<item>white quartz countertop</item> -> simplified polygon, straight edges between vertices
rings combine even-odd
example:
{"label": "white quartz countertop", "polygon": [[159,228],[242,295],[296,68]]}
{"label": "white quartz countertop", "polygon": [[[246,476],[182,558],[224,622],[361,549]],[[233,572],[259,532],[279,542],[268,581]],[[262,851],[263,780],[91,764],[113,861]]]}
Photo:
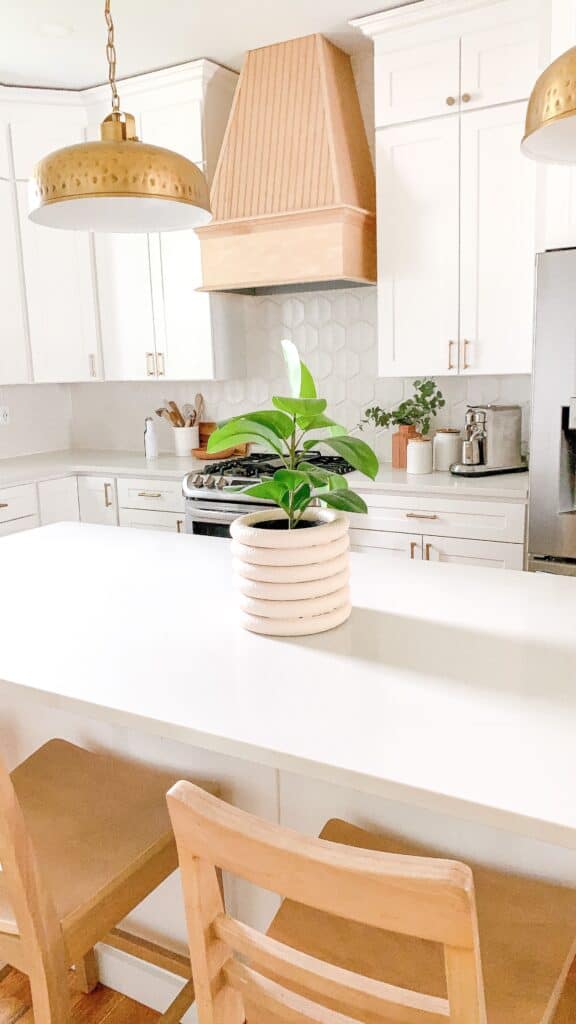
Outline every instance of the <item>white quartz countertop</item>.
{"label": "white quartz countertop", "polygon": [[576,849],[576,802],[574,791],[576,712],[576,580],[569,578],[423,562],[380,562],[362,552],[351,555],[354,612],[347,624],[332,632],[309,638],[279,639],[254,636],[239,627],[231,578],[229,545],[225,540],[74,524],[58,524],[0,540],[0,686],[18,687],[22,697],[261,763],[482,822]]}
{"label": "white quartz countertop", "polygon": [[[139,476],[180,479],[189,471],[205,471],[206,463],[195,459],[163,454],[158,459],[147,461],[141,453],[134,452],[90,450],[79,449],[4,459],[0,459],[0,487],[57,478],[64,475],[79,475],[102,474],[114,476]],[[453,477],[450,473],[435,473],[418,476],[408,474],[403,470],[394,470],[390,464],[382,464],[376,481],[371,481],[357,472],[348,476],[349,484],[361,491],[380,490],[407,493],[430,493],[464,497],[498,498],[519,501],[526,501],[528,486],[528,473],[508,474],[474,479]]]}

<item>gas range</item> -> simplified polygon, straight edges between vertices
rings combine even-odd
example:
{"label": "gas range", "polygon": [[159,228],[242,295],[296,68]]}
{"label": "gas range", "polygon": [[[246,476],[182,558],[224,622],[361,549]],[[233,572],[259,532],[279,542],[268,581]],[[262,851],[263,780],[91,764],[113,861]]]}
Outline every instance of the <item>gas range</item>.
{"label": "gas range", "polygon": [[[229,536],[229,527],[235,518],[271,503],[237,491],[230,491],[229,488],[248,486],[260,482],[263,478],[272,476],[283,464],[279,458],[265,453],[253,453],[248,456],[206,464],[202,472],[190,472],[183,481],[183,492],[186,510],[185,529],[187,533],[206,535]],[[338,456],[326,455],[316,451],[306,453],[307,461],[330,472],[342,475],[352,472],[353,468],[346,460]]]}

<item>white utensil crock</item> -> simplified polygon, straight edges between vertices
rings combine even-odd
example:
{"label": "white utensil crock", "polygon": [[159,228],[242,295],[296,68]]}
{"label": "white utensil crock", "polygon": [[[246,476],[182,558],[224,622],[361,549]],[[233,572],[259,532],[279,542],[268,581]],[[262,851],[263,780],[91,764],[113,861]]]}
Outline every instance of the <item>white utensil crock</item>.
{"label": "white utensil crock", "polygon": [[197,425],[190,427],[173,427],[175,454],[178,456],[186,456],[190,457],[192,449],[199,447],[199,429]]}
{"label": "white utensil crock", "polygon": [[349,545],[348,518],[345,513],[320,508],[308,509],[304,514],[304,520],[315,522],[315,526],[292,530],[261,529],[259,523],[274,520],[286,520],[285,512],[271,508],[238,517],[231,526],[234,577],[240,596],[241,621],[244,628],[260,634],[291,636],[319,633],[337,627],[349,617],[351,610],[349,587],[348,549]]}

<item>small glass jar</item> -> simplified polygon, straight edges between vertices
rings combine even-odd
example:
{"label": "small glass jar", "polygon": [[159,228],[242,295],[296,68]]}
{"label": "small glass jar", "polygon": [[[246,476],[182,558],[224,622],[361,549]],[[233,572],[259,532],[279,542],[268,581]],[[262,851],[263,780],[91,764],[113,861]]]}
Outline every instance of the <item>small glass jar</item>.
{"label": "small glass jar", "polygon": [[427,438],[413,438],[408,441],[407,452],[407,473],[412,474],[428,474],[432,472],[433,466],[432,442]]}
{"label": "small glass jar", "polygon": [[461,438],[461,431],[457,428],[441,428],[435,433],[433,444],[433,463],[435,471],[448,472],[452,464],[460,462],[462,457]]}

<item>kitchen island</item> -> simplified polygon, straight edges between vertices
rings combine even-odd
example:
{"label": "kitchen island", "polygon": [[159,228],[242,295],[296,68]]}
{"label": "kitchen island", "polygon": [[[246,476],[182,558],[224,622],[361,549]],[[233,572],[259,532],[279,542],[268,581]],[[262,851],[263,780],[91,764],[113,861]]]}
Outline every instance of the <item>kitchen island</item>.
{"label": "kitchen island", "polygon": [[[189,777],[218,779],[224,796],[251,810],[312,833],[328,818],[339,814],[367,827],[384,826],[440,846],[453,854],[576,883],[576,800],[574,796],[574,737],[576,733],[576,585],[573,579],[421,562],[381,562],[362,552],[351,556],[354,613],[347,624],[325,635],[296,639],[264,638],[242,631],[237,620],[227,541],[73,524],[61,524],[3,539],[0,548],[0,676],[2,749],[11,765],[52,735],[166,766]],[[178,889],[170,882],[133,916],[132,928],[177,943],[184,935]],[[134,978],[145,967],[128,967],[111,951],[105,957],[106,980],[152,1005],[162,1005],[161,985]],[[239,885],[228,890],[236,911],[260,925],[270,916],[274,902]]]}

